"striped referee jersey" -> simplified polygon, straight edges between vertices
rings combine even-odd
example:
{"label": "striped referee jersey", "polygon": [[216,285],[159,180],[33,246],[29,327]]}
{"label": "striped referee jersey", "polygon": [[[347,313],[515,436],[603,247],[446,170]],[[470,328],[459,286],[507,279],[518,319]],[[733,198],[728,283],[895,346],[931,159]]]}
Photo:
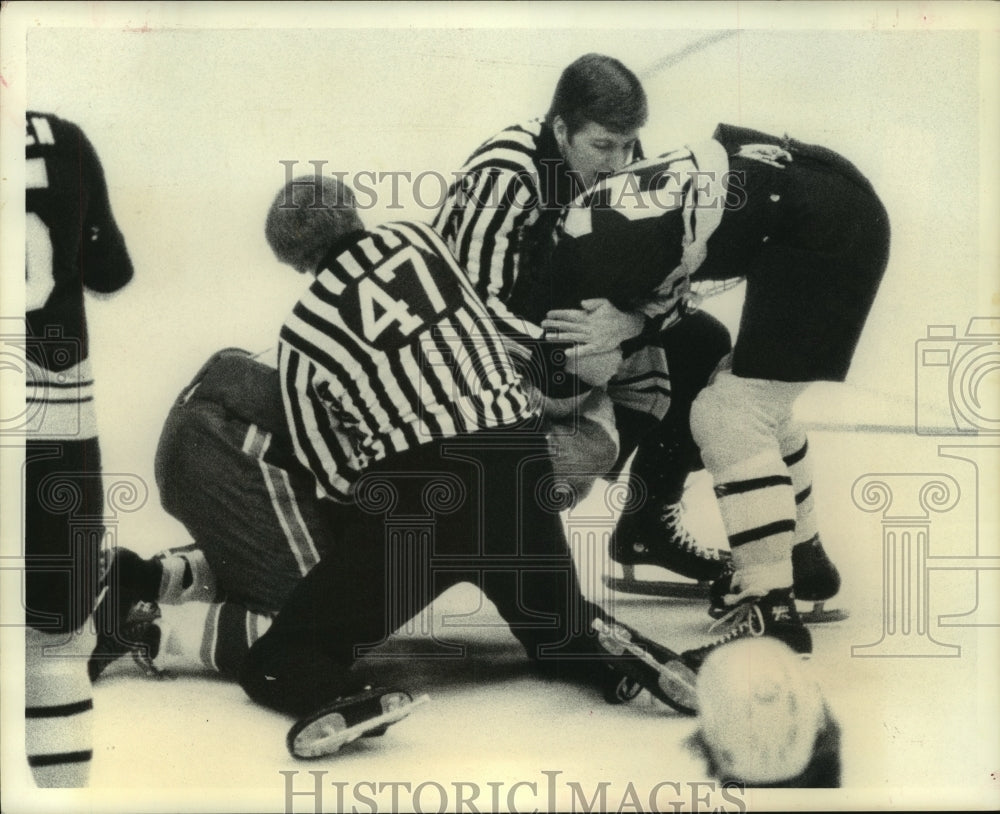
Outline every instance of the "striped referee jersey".
{"label": "striped referee jersey", "polygon": [[329,251],[315,281],[280,329],[279,366],[284,407],[297,457],[315,474],[320,493],[342,501],[350,500],[354,484],[370,463],[432,441],[485,430],[516,427],[536,416],[502,340],[489,314],[440,236],[426,224],[397,222],[347,236]]}
{"label": "striped referee jersey", "polygon": [[537,340],[543,333],[536,323],[524,320],[521,310],[510,305],[522,272],[536,260],[532,252],[543,251],[548,246],[559,211],[573,200],[582,188],[569,172],[559,153],[553,132],[542,120],[536,119],[506,128],[479,146],[460,169],[434,224],[463,268],[467,271],[477,293],[497,316],[502,331],[513,340]]}

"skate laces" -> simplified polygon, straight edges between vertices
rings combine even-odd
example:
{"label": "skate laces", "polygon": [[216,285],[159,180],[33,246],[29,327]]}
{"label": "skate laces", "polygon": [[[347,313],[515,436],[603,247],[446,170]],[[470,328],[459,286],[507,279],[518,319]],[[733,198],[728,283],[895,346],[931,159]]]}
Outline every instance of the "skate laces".
{"label": "skate laces", "polygon": [[667,528],[671,534],[673,542],[678,548],[691,553],[700,558],[712,560],[722,560],[719,549],[701,546],[684,524],[683,520],[684,504],[680,502],[665,505],[659,519]]}
{"label": "skate laces", "polygon": [[741,594],[735,601],[740,602],[735,607],[711,625],[709,629],[709,634],[727,625],[731,626],[729,631],[718,640],[707,647],[713,648],[732,640],[747,635],[758,637],[763,635],[765,631],[765,619],[757,601],[739,601],[745,598],[749,598],[750,594]]}
{"label": "skate laces", "polygon": [[155,654],[149,640],[150,629],[163,615],[157,602],[149,602],[141,600],[131,609],[122,630],[122,636],[130,645],[128,651],[137,665],[148,678],[162,679],[171,677],[168,671],[161,669],[154,664]]}

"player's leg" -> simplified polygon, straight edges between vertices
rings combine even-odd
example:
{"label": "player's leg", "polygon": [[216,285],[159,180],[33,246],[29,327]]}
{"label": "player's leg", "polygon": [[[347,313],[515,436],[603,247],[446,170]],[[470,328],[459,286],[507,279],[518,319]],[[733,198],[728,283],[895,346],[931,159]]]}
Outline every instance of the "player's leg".
{"label": "player's leg", "polygon": [[840,574],[827,555],[820,539],[813,492],[812,459],[807,436],[803,427],[793,420],[780,435],[779,440],[781,452],[791,478],[796,501],[796,524],[792,553],[794,585],[796,598],[800,600],[819,602],[832,598],[840,589]]}
{"label": "player's leg", "polygon": [[726,570],[729,552],[702,546],[684,526],[682,500],[688,475],[702,468],[699,450],[689,430],[691,405],[721,360],[731,349],[730,333],[721,322],[705,312],[697,311],[661,334],[670,373],[671,402],[668,412],[658,425],[649,425],[647,417],[619,406],[617,423],[622,437],[622,463],[636,449],[630,472],[630,497],[612,537],[610,552],[613,560],[623,565],[652,564],[700,581],[715,580]]}
{"label": "player's leg", "polygon": [[26,594],[25,681],[26,752],[35,782],[42,787],[82,787],[87,783],[92,755],[92,695],[86,662],[95,644],[91,615],[94,608],[102,538],[103,489],[97,438],[79,441],[27,442],[25,446],[25,514]]}
{"label": "player's leg", "polygon": [[[326,512],[314,495],[314,489],[303,472],[279,468],[264,457],[271,434],[230,414],[223,406],[196,396],[172,410],[165,425],[156,457],[156,474],[161,501],[166,511],[183,523],[207,561],[219,590],[228,598],[245,601],[248,605],[269,609],[279,608],[291,587],[319,560],[322,551],[330,545]],[[172,591],[173,581],[164,587]]]}
{"label": "player's leg", "polygon": [[[540,674],[549,679],[577,683],[597,689],[609,702],[618,703],[631,699],[643,686],[676,708],[689,713],[694,688],[693,673],[680,660],[678,654],[619,624],[598,605],[585,599],[578,579],[574,558],[566,541],[559,511],[562,501],[554,499],[548,486],[556,477],[542,439],[523,434],[506,439],[471,439],[474,446],[448,449],[448,457],[464,483],[478,487],[462,507],[443,516],[437,525],[439,542],[452,559],[471,556],[478,567],[471,569],[488,599],[492,601]],[[481,529],[481,535],[469,535],[469,529]]]}
{"label": "player's leg", "polygon": [[[157,451],[156,475],[163,507],[186,526],[196,543],[169,550],[128,570],[134,575],[149,564],[159,570],[160,578],[155,596],[140,595],[141,601],[158,603],[156,624],[149,622],[147,609],[139,609],[129,624],[141,634],[139,640],[111,647],[111,659],[131,650],[156,653],[152,663],[156,668],[217,670],[225,675],[235,675],[250,645],[293,588],[332,543],[337,526],[335,507],[317,499],[312,481],[299,467],[284,469],[264,458],[273,435],[235,416],[220,403],[202,397],[211,391],[200,388],[192,397],[179,400],[167,418]],[[175,610],[172,606],[194,602],[193,609]],[[122,560],[132,566],[133,556]]]}
{"label": "player's leg", "polygon": [[[450,469],[439,452],[440,444],[428,444],[373,464],[356,486],[354,506],[340,515],[337,539],[345,542],[333,548],[292,590],[266,633],[253,645],[239,677],[244,690],[255,702],[297,717],[327,706],[339,697],[359,694],[368,682],[350,668],[365,649],[375,647],[459,578],[450,573],[438,577],[431,573],[431,554],[441,553],[427,527],[415,531],[410,523],[392,523],[392,519],[426,516],[429,505],[446,499],[448,482],[444,482],[444,492],[432,488],[435,473]],[[475,523],[468,523],[463,530],[464,538],[475,537]]]}
{"label": "player's leg", "polygon": [[[818,530],[812,486],[812,465],[808,441],[804,428],[796,421],[790,420],[785,430],[779,430],[779,448],[791,479],[796,503],[796,519],[792,551],[793,583],[796,600],[821,603],[837,594],[840,586],[839,572],[824,550]],[[731,593],[730,573],[715,581],[711,587],[711,600],[710,615],[718,619],[729,611],[724,598]],[[834,621],[844,618],[845,611],[825,611],[818,605],[802,616],[805,621]]]}
{"label": "player's leg", "polygon": [[96,643],[96,637],[88,623],[75,631],[61,634],[27,629],[25,640],[25,728],[27,758],[35,783],[40,787],[77,788],[87,785],[92,757],[93,702],[91,686],[86,667],[87,659]]}
{"label": "player's leg", "polygon": [[[712,477],[722,519],[731,547],[734,570],[728,602],[739,618],[728,635],[773,635],[799,652],[811,651],[811,639],[798,615],[794,602],[791,554],[796,522],[795,492],[776,434],[790,420],[793,403],[807,385],[803,383],[763,381],[739,377],[728,371],[720,371],[711,385],[696,398],[691,414],[691,428],[706,467]],[[690,663],[696,666],[721,641],[687,654]]]}
{"label": "player's leg", "polygon": [[[748,438],[754,439],[760,426],[775,440],[768,452],[773,474],[784,471],[794,495],[809,498],[811,477],[804,433],[792,423],[791,410],[778,409],[792,401],[797,388],[810,381],[844,381],[885,268],[890,240],[886,210],[854,168],[830,151],[806,151],[776,174],[769,172],[769,183],[781,184],[769,198],[783,207],[774,216],[784,224],[764,244],[746,269],[747,289],[737,342],[732,357],[732,374],[719,377],[710,397],[699,401],[702,436],[742,435],[743,426],[749,428]],[[807,499],[796,506],[793,543],[814,538],[815,519]],[[719,409],[724,387],[731,391],[727,397],[736,405],[746,398],[747,408]],[[768,410],[763,404],[769,397],[757,382],[765,381],[777,397]],[[731,421],[741,431],[711,426],[714,420]],[[817,548],[798,548],[801,569],[804,554],[818,554]],[[828,580],[821,593],[837,588],[827,568]],[[708,454],[703,446],[702,453],[709,470]],[[730,463],[720,454],[721,467]],[[719,487],[719,472],[712,472]],[[734,504],[732,496],[721,502]],[[789,399],[781,394],[791,388]]]}
{"label": "player's leg", "polygon": [[123,627],[124,637],[129,640],[134,657],[148,674],[159,676],[176,673],[214,673],[230,679],[236,679],[251,646],[269,629],[273,615],[252,611],[239,602],[210,603],[194,601],[175,605],[140,602],[132,608]]}

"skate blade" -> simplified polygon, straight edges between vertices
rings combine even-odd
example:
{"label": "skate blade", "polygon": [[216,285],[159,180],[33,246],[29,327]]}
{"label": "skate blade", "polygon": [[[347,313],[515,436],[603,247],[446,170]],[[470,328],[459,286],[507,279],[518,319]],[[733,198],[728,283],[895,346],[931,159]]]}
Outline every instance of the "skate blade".
{"label": "skate blade", "polygon": [[[621,666],[631,680],[645,687],[656,698],[676,711],[686,715],[696,715],[696,673],[677,656],[662,663],[652,656],[645,647],[631,640],[631,635],[627,628],[620,625],[610,625],[595,619],[592,626],[597,633],[604,649],[609,653],[627,659]],[[644,675],[642,670],[629,666],[630,658],[645,665],[655,671],[656,680],[654,686],[649,680],[648,674]],[[633,690],[627,697],[620,696],[620,701],[631,700],[638,692]]]}
{"label": "skate blade", "polygon": [[349,727],[342,713],[332,712],[310,723],[288,741],[289,750],[294,757],[305,759],[313,759],[334,754],[347,744],[367,735],[381,735],[391,725],[409,716],[415,708],[428,702],[431,698],[426,693],[411,700],[405,693],[390,693],[380,699],[385,711],[380,715]]}
{"label": "skate blade", "polygon": [[709,587],[710,583],[638,580],[633,577],[615,577],[605,575],[604,580],[605,586],[617,592],[648,596],[654,596],[684,599],[707,599],[709,595]]}
{"label": "skate blade", "polygon": [[799,615],[804,624],[816,624],[836,622],[845,620],[850,616],[849,611],[842,609],[825,609],[823,601],[817,601],[812,603],[812,607],[806,610],[800,610]]}
{"label": "skate blade", "polygon": [[693,716],[697,714],[696,673],[679,659],[660,665],[659,672],[658,685],[663,695],[656,695],[666,704],[682,714]]}

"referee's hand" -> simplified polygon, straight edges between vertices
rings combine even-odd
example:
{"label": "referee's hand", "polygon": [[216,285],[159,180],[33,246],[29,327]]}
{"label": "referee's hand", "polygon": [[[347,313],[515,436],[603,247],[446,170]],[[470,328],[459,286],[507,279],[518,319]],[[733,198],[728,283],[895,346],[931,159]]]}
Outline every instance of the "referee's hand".
{"label": "referee's hand", "polygon": [[605,299],[588,299],[581,301],[581,309],[555,309],[548,312],[540,325],[545,331],[545,338],[550,341],[574,342],[582,354],[604,353],[616,349],[624,342],[640,334],[646,323],[642,315],[621,311]]}

